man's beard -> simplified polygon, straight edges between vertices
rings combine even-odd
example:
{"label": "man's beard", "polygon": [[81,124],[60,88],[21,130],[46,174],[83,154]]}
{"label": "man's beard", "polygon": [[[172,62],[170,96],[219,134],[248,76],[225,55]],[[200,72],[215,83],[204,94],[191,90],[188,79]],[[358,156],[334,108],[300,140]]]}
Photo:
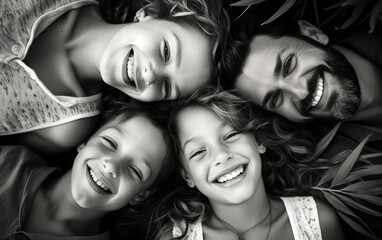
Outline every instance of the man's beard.
{"label": "man's beard", "polygon": [[337,50],[330,47],[325,47],[325,61],[327,65],[325,70],[333,76],[336,81],[337,85],[336,89],[338,89],[334,98],[330,100],[332,103],[328,105],[331,106],[331,117],[337,120],[349,120],[354,114],[356,112],[361,101],[361,94],[358,79],[354,69],[344,56],[339,52]]}

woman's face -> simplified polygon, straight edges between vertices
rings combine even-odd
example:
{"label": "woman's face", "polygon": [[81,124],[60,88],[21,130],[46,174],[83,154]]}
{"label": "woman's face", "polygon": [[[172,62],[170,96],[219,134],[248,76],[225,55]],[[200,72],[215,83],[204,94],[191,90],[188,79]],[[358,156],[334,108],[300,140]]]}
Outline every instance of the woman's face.
{"label": "woman's face", "polygon": [[102,56],[100,68],[101,76],[105,83],[117,88],[131,97],[139,100],[148,102],[152,101],[176,99],[182,97],[188,96],[198,88],[208,83],[210,79],[212,70],[212,47],[208,38],[203,34],[194,28],[169,21],[156,19],[147,16],[136,23],[127,24],[118,31],[110,40]]}
{"label": "woman's face", "polygon": [[252,196],[262,178],[261,173],[261,161],[256,141],[252,135],[247,133],[240,133],[236,131],[230,126],[225,123],[213,112],[203,107],[189,107],[180,112],[176,120],[178,134],[182,151],[182,155],[181,162],[186,172],[187,176],[183,175],[189,185],[195,184],[199,191],[205,195],[212,202],[216,202],[230,204],[236,204],[244,202]]}
{"label": "woman's face", "polygon": [[84,208],[103,211],[113,211],[122,208],[136,196],[147,189],[154,181],[162,168],[167,148],[162,132],[145,117],[137,116],[125,121],[119,121],[116,119],[100,128],[89,140],[86,144],[80,147],[71,172],[71,187],[72,195],[77,204]]}

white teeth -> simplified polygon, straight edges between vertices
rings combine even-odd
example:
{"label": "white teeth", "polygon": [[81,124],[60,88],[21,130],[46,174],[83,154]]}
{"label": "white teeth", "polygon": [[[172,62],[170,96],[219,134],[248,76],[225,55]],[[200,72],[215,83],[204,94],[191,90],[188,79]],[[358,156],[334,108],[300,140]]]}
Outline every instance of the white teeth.
{"label": "white teeth", "polygon": [[319,102],[323,94],[323,77],[322,79],[321,75],[318,81],[318,85],[315,93],[314,96],[311,106],[311,107],[315,107]]}
{"label": "white teeth", "polygon": [[135,60],[134,59],[134,55],[132,55],[132,56],[128,58],[127,68],[127,72],[129,79],[129,80],[133,82],[134,80],[134,70],[133,72]]}
{"label": "white teeth", "polygon": [[92,178],[95,183],[104,190],[106,191],[110,191],[105,185],[105,184],[98,179],[96,175],[91,168],[90,171],[89,171]]}
{"label": "white teeth", "polygon": [[219,177],[216,181],[220,183],[224,183],[233,179],[237,177],[243,173],[244,172],[244,168],[245,167],[241,166],[231,172],[220,177]]}

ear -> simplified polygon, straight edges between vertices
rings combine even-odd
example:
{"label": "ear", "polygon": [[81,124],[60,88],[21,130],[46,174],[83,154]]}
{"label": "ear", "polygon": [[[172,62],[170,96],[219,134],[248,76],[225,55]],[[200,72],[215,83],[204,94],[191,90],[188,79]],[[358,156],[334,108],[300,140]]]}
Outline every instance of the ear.
{"label": "ear", "polygon": [[266,147],[262,144],[258,144],[258,151],[260,154],[264,154],[266,151]]}
{"label": "ear", "polygon": [[146,199],[156,191],[156,189],[149,189],[151,190],[146,190],[140,193],[136,196],[135,195],[134,199],[129,202],[130,205],[136,205],[140,203]]}
{"label": "ear", "polygon": [[77,147],[77,152],[80,152],[86,145],[86,143],[83,143],[78,146]]}
{"label": "ear", "polygon": [[149,15],[146,14],[146,12],[142,7],[141,9],[137,11],[135,16],[134,19],[135,22],[143,22],[149,19],[152,19],[153,17]]}
{"label": "ear", "polygon": [[195,186],[195,184],[190,175],[188,174],[186,170],[182,169],[181,172],[181,174],[183,178],[187,183],[187,184],[190,188],[194,188]]}
{"label": "ear", "polygon": [[302,20],[298,20],[297,22],[299,26],[301,34],[314,40],[324,45],[327,45],[329,41],[329,39],[327,35],[323,33],[320,29],[306,21]]}

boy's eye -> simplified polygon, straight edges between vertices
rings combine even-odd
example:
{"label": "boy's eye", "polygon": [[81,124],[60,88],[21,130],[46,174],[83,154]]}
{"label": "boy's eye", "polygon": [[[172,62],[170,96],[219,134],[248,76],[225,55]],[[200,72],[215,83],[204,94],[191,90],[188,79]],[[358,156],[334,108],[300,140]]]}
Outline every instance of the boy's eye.
{"label": "boy's eye", "polygon": [[140,169],[132,165],[129,166],[129,167],[132,171],[134,176],[140,181],[144,180],[143,179],[143,175],[141,171],[139,170]]}
{"label": "boy's eye", "polygon": [[204,153],[205,153],[206,150],[204,149],[199,149],[201,150],[197,150],[191,154],[190,159],[191,159],[200,155]]}
{"label": "boy's eye", "polygon": [[280,90],[275,91],[272,96],[271,98],[270,105],[270,109],[274,109],[278,107],[278,105],[279,107],[282,101],[282,90],[278,89]]}
{"label": "boy's eye", "polygon": [[285,62],[284,67],[284,74],[287,76],[291,74],[291,73],[294,69],[296,65],[296,61],[297,61],[294,54],[292,54],[288,56]]}
{"label": "boy's eye", "polygon": [[168,42],[166,41],[164,41],[163,54],[164,58],[164,62],[167,63],[170,57],[170,50],[168,44]]}
{"label": "boy's eye", "polygon": [[100,137],[102,138],[102,141],[105,146],[109,148],[111,148],[115,150],[118,150],[118,146],[116,142],[111,137],[105,136]]}

